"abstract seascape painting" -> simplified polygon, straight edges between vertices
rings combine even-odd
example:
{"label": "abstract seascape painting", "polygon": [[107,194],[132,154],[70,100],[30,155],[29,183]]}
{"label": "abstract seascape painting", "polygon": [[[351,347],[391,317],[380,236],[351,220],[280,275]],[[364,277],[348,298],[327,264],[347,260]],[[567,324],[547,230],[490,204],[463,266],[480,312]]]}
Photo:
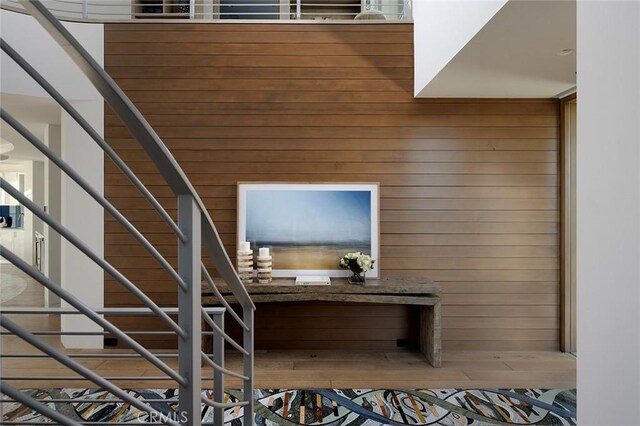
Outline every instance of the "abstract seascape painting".
{"label": "abstract seascape painting", "polygon": [[[348,252],[363,252],[379,260],[379,228],[378,215],[379,205],[378,184],[296,184],[274,183],[239,183],[238,188],[238,241],[249,241],[255,254],[260,247],[271,247],[273,259],[273,276],[278,277],[292,277],[304,275],[326,275],[334,277],[347,276],[350,272],[339,268],[339,259]],[[374,278],[379,277],[378,261],[375,268],[367,273],[367,277]]]}

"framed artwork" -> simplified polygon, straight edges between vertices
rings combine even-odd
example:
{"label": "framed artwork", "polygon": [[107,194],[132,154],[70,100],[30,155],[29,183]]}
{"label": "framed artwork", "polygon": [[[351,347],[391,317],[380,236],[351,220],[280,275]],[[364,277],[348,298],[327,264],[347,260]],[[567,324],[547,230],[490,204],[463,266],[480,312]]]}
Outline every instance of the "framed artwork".
{"label": "framed artwork", "polygon": [[348,252],[363,252],[369,255],[376,261],[375,268],[367,273],[368,278],[379,278],[379,183],[300,184],[296,183],[238,183],[238,222],[237,242],[248,241],[255,253],[261,247],[269,247],[273,253],[273,277],[292,277],[304,275],[327,275],[333,277],[347,277],[351,272],[339,267],[340,258]]}

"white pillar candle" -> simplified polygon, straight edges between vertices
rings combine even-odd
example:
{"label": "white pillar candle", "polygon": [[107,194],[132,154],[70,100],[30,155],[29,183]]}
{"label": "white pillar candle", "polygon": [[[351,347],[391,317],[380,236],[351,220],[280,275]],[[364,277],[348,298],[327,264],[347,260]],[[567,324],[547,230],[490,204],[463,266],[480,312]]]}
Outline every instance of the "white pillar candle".
{"label": "white pillar candle", "polygon": [[245,241],[239,243],[238,251],[245,252],[250,251],[250,243]]}
{"label": "white pillar candle", "polygon": [[270,251],[269,248],[260,248],[259,251],[259,256],[262,257],[268,257],[270,255]]}

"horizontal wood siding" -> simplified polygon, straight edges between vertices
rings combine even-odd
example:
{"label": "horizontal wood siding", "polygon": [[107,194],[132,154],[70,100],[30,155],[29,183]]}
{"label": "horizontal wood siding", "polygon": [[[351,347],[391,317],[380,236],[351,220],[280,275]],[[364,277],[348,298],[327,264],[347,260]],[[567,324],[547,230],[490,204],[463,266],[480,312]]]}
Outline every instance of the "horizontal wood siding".
{"label": "horizontal wood siding", "polygon": [[[105,67],[133,100],[171,150],[203,198],[232,257],[235,250],[236,214],[236,183],[240,181],[329,182],[381,182],[381,266],[384,277],[432,277],[443,288],[443,349],[537,350],[558,348],[559,324],[559,254],[558,103],[550,99],[413,99],[412,24],[385,24],[122,24],[105,24]],[[303,307],[283,304],[258,307],[257,347],[301,347],[393,348],[399,338],[417,341],[416,311],[402,306],[360,306],[314,303]],[[106,218],[105,256],[161,305],[176,304],[176,285],[118,224]],[[131,219],[175,266],[176,239],[120,172],[106,160],[105,193]],[[106,110],[106,134],[109,141],[175,218],[176,202],[155,169],[116,117]],[[107,277],[105,300],[107,305],[136,304],[136,299]],[[157,329],[157,322],[119,320],[124,326]],[[148,338],[149,345],[170,346],[175,343]]]}

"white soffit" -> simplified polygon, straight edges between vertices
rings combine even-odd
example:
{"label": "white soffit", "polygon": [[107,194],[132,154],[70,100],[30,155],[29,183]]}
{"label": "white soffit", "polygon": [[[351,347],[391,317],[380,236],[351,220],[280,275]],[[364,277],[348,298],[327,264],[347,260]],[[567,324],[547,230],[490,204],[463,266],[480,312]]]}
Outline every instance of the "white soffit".
{"label": "white soffit", "polygon": [[[421,89],[416,86],[416,97],[540,98],[553,98],[576,87],[576,0],[509,0],[430,81],[425,82]],[[429,54],[426,50],[418,52],[416,47],[416,54],[428,59]],[[571,53],[562,56],[558,54],[569,48]],[[418,70],[416,58],[416,84]]]}
{"label": "white soffit", "polygon": [[[61,109],[56,102],[49,98],[43,98],[11,94],[0,93],[0,103],[3,108],[38,138],[44,142],[45,129],[48,124],[59,125],[61,120]],[[3,120],[0,124],[0,138],[14,145],[14,149],[10,152],[6,153],[9,157],[8,161],[4,161],[0,164],[6,164],[6,162],[31,160],[42,161],[45,159],[44,155],[39,151],[29,142]]]}
{"label": "white soffit", "polygon": [[414,25],[414,52],[415,70],[414,93],[417,95],[455,56],[507,2],[506,0],[415,0],[412,9]]}

